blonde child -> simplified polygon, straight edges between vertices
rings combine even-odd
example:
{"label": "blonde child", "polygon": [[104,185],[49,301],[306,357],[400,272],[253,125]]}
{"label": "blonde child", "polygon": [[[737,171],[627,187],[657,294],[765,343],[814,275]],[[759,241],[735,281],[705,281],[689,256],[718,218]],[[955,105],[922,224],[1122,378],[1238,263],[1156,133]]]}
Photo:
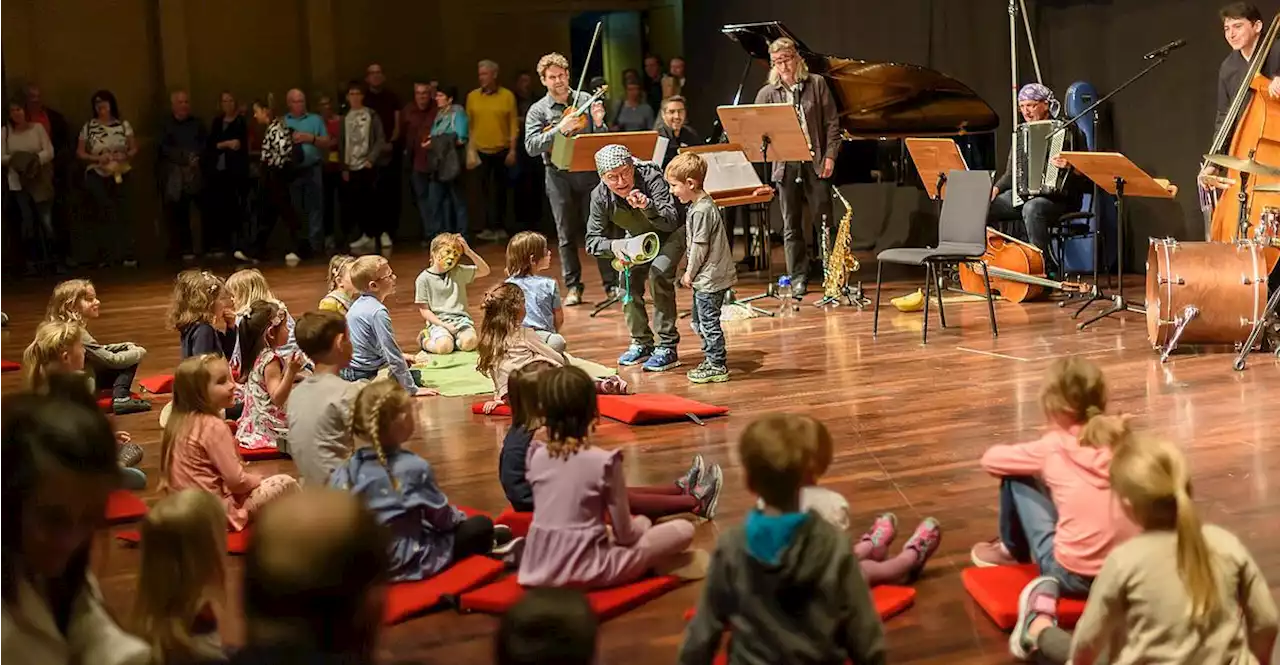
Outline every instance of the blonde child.
{"label": "blonde child", "polygon": [[287,313],[273,301],[260,300],[253,303],[240,323],[238,338],[242,341],[241,348],[240,367],[248,368],[244,378],[244,409],[237,423],[236,438],[241,447],[251,449],[282,447],[288,434],[288,420],[285,408],[297,377],[302,370],[304,353],[283,356],[281,349],[288,340]]}
{"label": "blonde child", "polygon": [[226,550],[226,516],[221,502],[212,494],[198,490],[183,490],[163,498],[150,508],[141,526],[141,562],[133,613],[133,632],[151,645],[154,662],[161,664],[225,661],[218,627],[218,617],[225,603],[225,572],[223,554]]}
{"label": "blonde child", "polygon": [[[485,413],[489,413],[506,400],[511,373],[532,362],[546,362],[558,367],[570,364],[569,357],[544,343],[533,330],[522,325],[526,315],[524,292],[517,285],[503,282],[486,292],[482,308],[484,315],[480,331],[478,351],[477,371],[491,378],[494,384],[494,396],[484,407]],[[596,382],[600,394],[626,394],[627,382],[617,375]]]}
{"label": "blonde child", "polygon": [[751,626],[752,630],[735,630],[729,646],[728,662],[794,662],[796,654],[804,654],[806,662],[880,664],[886,662],[881,623],[845,534],[827,521],[801,509],[801,490],[814,467],[810,447],[796,443],[794,435],[817,436],[820,423],[788,414],[772,414],[752,422],[742,434],[737,447],[749,490],[762,498],[765,507],[750,510],[743,525],[720,536],[694,619],[688,625],[678,659],[680,665],[710,665],[720,647],[725,629]]}
{"label": "blonde child", "polygon": [[[415,302],[427,325],[419,337],[420,347],[429,353],[446,354],[455,350],[470,351],[477,349],[477,338],[473,323],[467,311],[467,285],[491,272],[487,262],[471,249],[462,236],[452,233],[442,233],[431,240],[431,265],[420,273],[415,282]],[[461,255],[467,256],[474,265],[458,264]]]}
{"label": "blonde child", "polygon": [[350,269],[356,258],[349,255],[335,255],[330,260],[328,270],[330,292],[319,301],[318,310],[336,312],[345,316],[355,298],[359,295],[351,281]]}
{"label": "blonde child", "polygon": [[[591,444],[589,437],[598,419],[594,381],[577,367],[558,367],[545,372],[539,383],[539,400],[547,441],[534,441],[528,454],[527,477],[532,487],[536,509],[525,543],[517,580],[524,586],[571,586],[585,588],[604,588],[633,582],[653,570],[697,580],[705,573],[706,552],[688,551],[694,535],[694,524],[680,519],[654,525],[648,517],[632,516],[621,451],[607,451]],[[612,523],[612,532],[606,527],[606,515]]]}
{"label": "blonde child", "polygon": [[1055,626],[1059,583],[1053,576],[1035,579],[1021,595],[1019,620],[1009,640],[1013,656],[1025,659],[1037,650],[1049,662],[1091,665],[1105,658],[1114,664],[1267,663],[1272,659],[1278,624],[1276,605],[1259,567],[1237,537],[1218,526],[1202,524],[1192,498],[1191,481],[1184,454],[1169,442],[1125,436],[1116,448],[1110,467],[1111,485],[1126,511],[1144,531],[1112,550],[1092,587],[1086,607],[1072,637]]}
{"label": "blonde child", "polygon": [[[230,360],[235,359],[238,342],[234,304],[231,294],[222,280],[211,272],[191,269],[180,272],[176,277],[167,318],[169,327],[180,334],[180,359],[213,353]],[[225,414],[228,419],[239,420],[244,405],[236,400]],[[165,427],[173,409],[172,401],[163,408],[160,418],[161,428]]]}
{"label": "blonde child", "polygon": [[[433,468],[425,459],[401,447],[415,434],[416,420],[411,395],[392,379],[374,380],[357,395],[352,417],[352,434],[357,446],[347,462],[335,470],[330,479],[330,487],[357,494],[380,522],[388,527],[392,540],[390,547],[390,576],[393,581],[421,580],[431,577],[454,563],[470,556],[490,553],[495,548],[495,528],[491,519],[484,516],[467,517],[449,501],[436,482]],[[504,528],[504,542],[510,542],[510,530]]]}
{"label": "blonde child", "polygon": [[521,231],[511,238],[506,251],[506,265],[507,281],[520,287],[525,296],[526,313],[522,326],[532,329],[538,336],[540,340],[556,351],[563,352],[567,347],[566,339],[558,333],[565,321],[557,282],[553,279],[536,273],[550,269],[551,255],[546,237],[540,233],[531,231]]}
{"label": "blonde child", "polygon": [[[290,358],[298,351],[294,334],[295,322],[284,302],[275,296],[271,290],[265,277],[258,269],[243,269],[234,273],[227,279],[226,286],[232,297],[235,310],[235,325],[239,328],[240,322],[249,314],[249,308],[257,301],[267,301],[276,304],[284,313],[287,331],[287,341],[277,349],[283,357]],[[237,345],[229,359],[234,369],[242,375],[249,369],[240,365],[239,345],[244,341],[237,338]],[[305,367],[309,370],[310,364],[304,356]]]}
{"label": "blonde child", "polygon": [[220,412],[232,404],[235,387],[227,361],[215,353],[186,358],[178,367],[175,374],[172,412],[163,432],[161,454],[161,488],[170,490],[199,489],[215,494],[223,504],[227,526],[234,531],[244,530],[258,510],[276,497],[299,488],[296,479],[283,474],[263,478],[246,470],[238,454],[236,442]]}
{"label": "blonde child", "polygon": [[396,292],[396,275],[386,259],[378,255],[366,255],[353,262],[350,272],[352,281],[361,292],[347,313],[348,331],[353,349],[350,361],[340,372],[340,376],[349,381],[374,379],[384,367],[394,379],[412,395],[421,396],[437,395],[435,391],[419,387],[408,369],[414,358],[403,353],[396,340],[389,313],[384,301]]}
{"label": "blonde child", "polygon": [[1101,369],[1086,359],[1072,357],[1053,362],[1040,393],[1040,402],[1048,423],[1048,431],[1039,439],[1027,444],[991,446],[981,458],[984,470],[1000,478],[999,538],[973,546],[970,559],[981,567],[1035,562],[1042,574],[1056,578],[1064,595],[1084,597],[1110,551],[1138,531],[1112,492],[1108,476],[1113,447],[1127,430],[1123,419],[1104,416],[1108,401],[1107,388]]}
{"label": "blonde child", "polygon": [[0,502],[4,507],[4,538],[0,540],[0,560],[3,566],[2,624],[4,662],[30,664],[63,663],[147,665],[153,662],[147,644],[123,631],[111,616],[90,565],[93,547],[101,525],[103,509],[111,492],[120,486],[112,428],[106,417],[97,409],[84,383],[58,379],[48,394],[5,395],[2,416],[3,463],[0,467]]}
{"label": "blonde child", "polygon": [[72,279],[60,283],[55,287],[47,307],[46,319],[76,322],[81,325],[81,336],[86,352],[86,363],[92,374],[96,387],[112,386],[112,410],[115,416],[148,411],[151,407],[150,402],[132,398],[131,388],[139,365],[147,353],[146,349],[131,342],[99,344],[87,329],[88,322],[99,317],[101,304],[94,286],[88,279]]}
{"label": "blonde child", "polygon": [[688,207],[685,225],[687,236],[687,253],[686,270],[680,282],[684,287],[693,289],[693,327],[702,340],[703,362],[688,373],[688,380],[699,384],[729,381],[730,375],[726,362],[725,338],[720,320],[722,307],[729,289],[736,283],[736,273],[725,226],[718,207],[703,187],[708,165],[698,154],[684,153],[673,158],[666,168],[665,177],[673,195]]}

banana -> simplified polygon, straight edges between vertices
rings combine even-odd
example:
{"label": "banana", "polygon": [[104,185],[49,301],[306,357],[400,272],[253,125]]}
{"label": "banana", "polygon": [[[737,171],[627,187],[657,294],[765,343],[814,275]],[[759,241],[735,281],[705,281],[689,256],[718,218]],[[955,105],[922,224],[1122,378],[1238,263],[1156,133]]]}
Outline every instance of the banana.
{"label": "banana", "polygon": [[922,289],[918,289],[913,293],[892,299],[891,304],[897,309],[902,312],[916,312],[922,310],[924,305],[924,295]]}

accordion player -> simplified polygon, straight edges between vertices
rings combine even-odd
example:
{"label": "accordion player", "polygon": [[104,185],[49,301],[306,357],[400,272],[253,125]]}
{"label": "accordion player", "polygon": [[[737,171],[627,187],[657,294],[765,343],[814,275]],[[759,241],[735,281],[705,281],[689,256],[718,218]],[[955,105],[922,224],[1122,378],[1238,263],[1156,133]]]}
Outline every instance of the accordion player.
{"label": "accordion player", "polygon": [[1052,92],[1040,83],[1025,85],[1018,93],[1019,107],[1024,123],[1017,128],[1006,171],[995,184],[990,212],[992,219],[997,222],[1021,219],[1026,239],[1044,253],[1047,267],[1053,272],[1053,254],[1049,251],[1050,229],[1063,214],[1077,209],[1088,180],[1074,171],[1058,155],[1064,151],[1085,149],[1086,143],[1080,130],[1073,125],[1055,133],[1064,124],[1056,118],[1059,105]]}

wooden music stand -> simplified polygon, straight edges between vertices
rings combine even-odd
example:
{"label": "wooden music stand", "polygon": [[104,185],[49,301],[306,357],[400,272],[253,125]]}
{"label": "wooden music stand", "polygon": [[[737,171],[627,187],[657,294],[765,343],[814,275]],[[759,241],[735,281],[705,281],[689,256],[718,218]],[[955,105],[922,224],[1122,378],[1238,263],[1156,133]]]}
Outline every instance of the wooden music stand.
{"label": "wooden music stand", "polygon": [[905,142],[909,153],[919,173],[928,196],[935,201],[941,201],[945,194],[946,174],[952,170],[967,171],[968,167],[954,140],[947,138],[907,138]]}
{"label": "wooden music stand", "polygon": [[566,137],[559,134],[553,146],[552,161],[558,168],[572,172],[594,172],[596,168],[594,158],[597,151],[606,145],[619,144],[627,147],[633,156],[647,161],[653,156],[658,137],[657,131],[592,133],[581,133]]}
{"label": "wooden music stand", "polygon": [[741,145],[731,143],[721,143],[681,148],[678,152],[699,154],[706,161],[708,168],[704,188],[719,207],[728,207],[770,202],[773,198],[773,191],[762,184],[758,174],[748,159]]}
{"label": "wooden music stand", "polygon": [[[1127,312],[1145,314],[1145,308],[1130,304],[1124,297],[1124,280],[1125,230],[1126,226],[1125,201],[1128,196],[1169,199],[1173,197],[1167,181],[1161,182],[1153,178],[1122,154],[1113,152],[1082,152],[1064,151],[1059,154],[1072,167],[1097,184],[1100,189],[1117,197],[1117,265],[1118,293],[1112,297],[1113,305],[1103,312],[1079,324],[1078,328],[1082,330],[1089,325],[1112,315]],[[1100,289],[1089,302],[1102,298]]]}
{"label": "wooden music stand", "polygon": [[730,142],[740,145],[751,162],[765,162],[812,161],[812,154],[799,123],[799,119],[794,106],[787,104],[753,104],[751,105],[721,106],[717,108],[717,113]]}

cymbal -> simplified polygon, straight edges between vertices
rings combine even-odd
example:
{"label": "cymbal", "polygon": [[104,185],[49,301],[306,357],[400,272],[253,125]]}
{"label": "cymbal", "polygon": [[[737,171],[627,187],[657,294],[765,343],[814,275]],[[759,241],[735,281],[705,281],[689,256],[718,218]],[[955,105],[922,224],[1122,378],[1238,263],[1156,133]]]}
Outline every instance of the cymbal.
{"label": "cymbal", "polygon": [[1241,159],[1229,155],[1215,154],[1210,154],[1203,157],[1206,162],[1225,168],[1261,176],[1267,176],[1280,177],[1280,166],[1273,166],[1260,163],[1251,159]]}
{"label": "cymbal", "polygon": [[1256,193],[1280,193],[1280,183],[1274,183],[1276,184],[1259,185],[1254,187],[1253,190]]}

